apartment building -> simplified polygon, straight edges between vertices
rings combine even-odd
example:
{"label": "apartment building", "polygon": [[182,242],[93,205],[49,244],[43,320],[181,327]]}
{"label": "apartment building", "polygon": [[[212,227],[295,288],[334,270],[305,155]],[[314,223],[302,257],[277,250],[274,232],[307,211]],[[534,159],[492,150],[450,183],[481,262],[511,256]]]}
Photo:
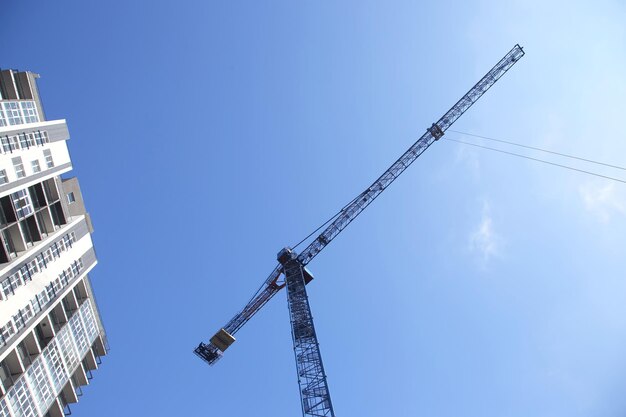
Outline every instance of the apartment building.
{"label": "apartment building", "polygon": [[36,84],[38,74],[0,69],[0,417],[57,417],[71,414],[71,404],[77,402],[108,349],[105,334],[88,276],[97,262],[91,238],[92,226],[85,208],[77,179],[65,176],[73,169],[67,145],[69,134],[65,120],[46,120]]}

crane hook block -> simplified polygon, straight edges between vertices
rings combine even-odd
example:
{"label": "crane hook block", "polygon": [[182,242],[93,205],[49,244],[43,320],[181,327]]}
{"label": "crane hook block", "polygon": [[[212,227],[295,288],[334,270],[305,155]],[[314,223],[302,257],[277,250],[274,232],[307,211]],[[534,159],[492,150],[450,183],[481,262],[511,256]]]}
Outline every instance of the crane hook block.
{"label": "crane hook block", "polygon": [[236,339],[232,335],[222,328],[210,339],[210,342],[221,351],[224,352],[231,344],[235,342]]}

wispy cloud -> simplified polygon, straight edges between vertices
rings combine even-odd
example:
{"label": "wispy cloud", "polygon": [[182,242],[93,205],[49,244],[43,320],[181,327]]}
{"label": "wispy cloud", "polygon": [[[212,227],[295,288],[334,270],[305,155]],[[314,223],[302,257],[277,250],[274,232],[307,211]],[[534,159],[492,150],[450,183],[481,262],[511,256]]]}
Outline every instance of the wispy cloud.
{"label": "wispy cloud", "polygon": [[584,203],[587,210],[598,218],[602,223],[609,223],[615,215],[622,216],[626,216],[626,192],[621,188],[617,188],[614,183],[607,183],[600,186],[590,183],[586,183],[579,188],[579,193]]}
{"label": "wispy cloud", "polygon": [[[474,180],[479,180],[481,176],[481,168],[480,161],[478,153],[474,150],[467,146],[460,145],[456,147],[455,162],[459,164],[465,164],[471,175]],[[457,135],[452,138],[458,139],[456,138],[462,139],[461,135]]]}
{"label": "wispy cloud", "polygon": [[478,253],[482,262],[487,262],[500,253],[502,238],[495,232],[489,202],[483,202],[482,218],[477,228],[471,233],[469,241],[471,251]]}

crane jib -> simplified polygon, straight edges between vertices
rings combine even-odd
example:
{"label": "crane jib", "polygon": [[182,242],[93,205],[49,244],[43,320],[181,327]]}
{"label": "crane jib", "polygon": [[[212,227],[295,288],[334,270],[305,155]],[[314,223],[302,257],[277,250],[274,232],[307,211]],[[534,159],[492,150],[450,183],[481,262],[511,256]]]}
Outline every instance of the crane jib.
{"label": "crane jib", "polygon": [[[507,54],[436,122],[432,124],[420,138],[374,182],[339,213],[333,221],[299,254],[298,259],[302,266],[306,265],[329,244],[345,228],[433,143],[441,138],[449,127],[466,111],[517,62],[524,54],[523,48],[516,44]],[[278,292],[283,288],[285,284],[279,284],[278,280],[282,272],[282,265],[278,265],[242,310],[214,335],[215,341],[234,341],[233,335]],[[221,356],[223,351],[214,344],[210,343],[200,343],[194,351],[198,356],[210,364],[215,363]]]}

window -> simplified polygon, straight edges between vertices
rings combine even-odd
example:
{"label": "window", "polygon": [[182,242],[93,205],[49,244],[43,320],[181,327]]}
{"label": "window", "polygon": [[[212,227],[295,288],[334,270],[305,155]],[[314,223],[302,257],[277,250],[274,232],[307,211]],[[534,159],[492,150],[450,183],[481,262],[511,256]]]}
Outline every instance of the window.
{"label": "window", "polygon": [[19,312],[15,315],[13,315],[13,320],[18,331],[19,330],[25,325],[25,324],[20,311],[17,311]]}
{"label": "window", "polygon": [[74,203],[76,201],[75,196],[73,192],[71,192],[67,194],[67,199],[69,204]]}
{"label": "window", "polygon": [[7,170],[1,169],[0,172],[0,185],[8,183],[8,177],[6,171]]}
{"label": "window", "polygon": [[38,300],[41,305],[44,306],[50,301],[50,299],[48,295],[46,290],[43,290],[38,296]]}
{"label": "window", "polygon": [[62,389],[68,376],[65,366],[63,362],[56,342],[52,341],[48,347],[46,347],[46,354],[42,356],[44,357],[50,373],[51,380],[57,392]]}
{"label": "window", "polygon": [[8,277],[10,278],[8,278],[12,292],[16,289],[23,284],[19,271]]}
{"label": "window", "polygon": [[50,150],[47,149],[43,151],[46,162],[47,168],[51,168],[54,167],[54,164],[52,156]]}
{"label": "window", "polygon": [[12,194],[11,195],[12,200],[15,210],[18,219],[21,219],[32,214],[34,210],[28,192],[24,189],[19,191]]}
{"label": "window", "polygon": [[35,131],[37,132],[33,132],[35,144],[41,146],[49,142],[48,136],[46,131]]}
{"label": "window", "polygon": [[39,297],[37,294],[34,299],[31,300],[31,304],[34,314],[35,314],[39,313],[42,309],[42,308],[39,302]]}
{"label": "window", "polygon": [[9,321],[6,325],[0,328],[0,333],[6,342],[13,334],[15,334],[15,330],[11,322]]}
{"label": "window", "polygon": [[39,121],[37,113],[34,102],[30,101],[25,101],[27,102],[21,102],[21,108],[25,123],[35,123]]}
{"label": "window", "polygon": [[0,141],[2,145],[2,148],[5,153],[11,152],[11,148],[10,144],[9,137],[5,135],[0,138]]}
{"label": "window", "polygon": [[52,283],[47,286],[46,287],[46,297],[49,299],[53,299],[55,296],[55,291]]}
{"label": "window", "polygon": [[36,258],[37,265],[40,271],[46,268],[46,263],[45,258],[43,253],[40,253]]}
{"label": "window", "polygon": [[34,259],[27,264],[28,270],[31,275],[31,276],[39,271],[38,265],[36,259]]}
{"label": "window", "polygon": [[30,280],[31,281],[32,281],[32,277],[29,270],[28,265],[25,265],[20,268],[20,272],[24,281]]}
{"label": "window", "polygon": [[33,316],[32,308],[30,304],[29,304],[19,311],[19,312],[23,319],[26,324]]}
{"label": "window", "polygon": [[11,287],[11,283],[9,278],[7,278],[3,281],[2,282],[2,289],[5,300],[10,294],[14,293],[13,292]]}
{"label": "window", "polygon": [[18,102],[4,102],[4,108],[9,125],[15,125],[22,124],[23,122],[19,109]]}
{"label": "window", "polygon": [[33,173],[37,173],[41,171],[40,165],[38,160],[34,160],[30,162],[32,167]]}
{"label": "window", "polygon": [[60,252],[59,247],[56,242],[51,245],[51,249],[52,255],[55,259],[59,257],[60,256]]}
{"label": "window", "polygon": [[16,157],[11,159],[17,176],[17,178],[21,178],[25,177],[25,173],[24,168],[21,157]]}
{"label": "window", "polygon": [[28,382],[36,402],[40,410],[46,410],[49,404],[54,400],[55,396],[47,377],[43,360],[35,360],[27,371]]}
{"label": "window", "polygon": [[57,277],[52,283],[54,292],[55,294],[62,290],[63,286],[60,277]]}
{"label": "window", "polygon": [[10,136],[9,139],[10,147],[11,151],[19,149],[19,145],[18,138],[15,134],[14,136]]}
{"label": "window", "polygon": [[18,135],[19,139],[20,147],[23,149],[27,149],[29,148],[29,144],[28,137],[26,133],[21,133]]}
{"label": "window", "polygon": [[71,275],[70,277],[67,271],[61,271],[63,272],[59,275],[60,283],[60,284],[64,286],[67,285],[69,279],[71,279]]}
{"label": "window", "polygon": [[26,382],[24,378],[20,378],[16,383],[8,395],[11,405],[11,407],[15,415],[20,416],[33,416],[37,415],[37,410],[33,399],[30,393]]}

